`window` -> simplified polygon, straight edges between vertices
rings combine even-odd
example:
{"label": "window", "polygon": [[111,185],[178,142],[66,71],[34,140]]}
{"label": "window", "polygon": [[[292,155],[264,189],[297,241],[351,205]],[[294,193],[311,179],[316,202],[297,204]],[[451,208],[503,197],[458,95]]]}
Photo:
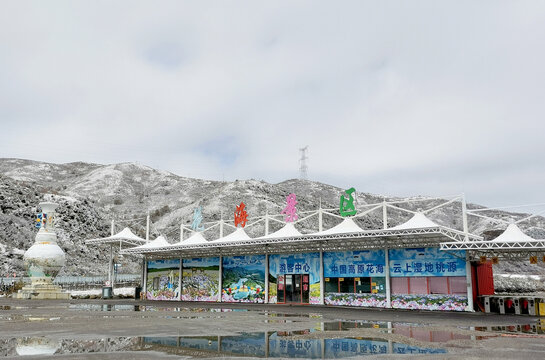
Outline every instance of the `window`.
{"label": "window", "polygon": [[339,278],[326,278],[325,281],[325,292],[331,292],[335,293],[339,292],[338,284]]}
{"label": "window", "polygon": [[467,294],[466,283],[466,278],[462,276],[463,277],[395,277],[391,278],[391,293],[394,294]]}
{"label": "window", "polygon": [[432,294],[447,294],[449,293],[449,289],[448,278],[446,277],[430,277],[429,280],[429,293]]}
{"label": "window", "polygon": [[379,277],[375,278],[367,277],[346,277],[342,278],[325,278],[325,293],[357,293],[361,294],[370,293],[385,293],[385,277]]}
{"label": "window", "polygon": [[428,278],[426,277],[410,277],[409,280],[409,293],[412,294],[427,294],[429,293],[428,288]]}
{"label": "window", "polygon": [[408,278],[402,277],[394,277],[392,278],[391,279],[391,293],[394,294],[409,294]]}
{"label": "window", "polygon": [[453,294],[467,294],[466,282],[466,278],[464,277],[449,277],[450,285],[450,293]]}

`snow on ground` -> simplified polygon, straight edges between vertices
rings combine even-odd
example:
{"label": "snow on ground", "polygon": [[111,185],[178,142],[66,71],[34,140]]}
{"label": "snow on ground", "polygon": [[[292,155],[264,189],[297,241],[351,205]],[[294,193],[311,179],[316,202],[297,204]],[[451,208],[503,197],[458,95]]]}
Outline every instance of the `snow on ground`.
{"label": "snow on ground", "polygon": [[80,201],[74,197],[70,196],[63,195],[49,194],[44,194],[44,200],[46,201],[50,201],[55,202],[59,200],[65,200],[66,202],[74,204],[75,203]]}
{"label": "snow on ground", "polygon": [[22,250],[17,248],[13,248],[12,251],[13,254],[18,255],[24,255],[25,251],[26,250]]}
{"label": "snow on ground", "polygon": [[[90,289],[88,290],[68,290],[70,293],[72,298],[100,298],[102,295],[102,289]],[[124,297],[122,298],[134,297],[135,287],[124,287],[122,288],[114,288],[114,296]]]}
{"label": "snow on ground", "polygon": [[494,285],[496,293],[531,293],[545,291],[545,277],[538,275],[510,274],[494,274]]}

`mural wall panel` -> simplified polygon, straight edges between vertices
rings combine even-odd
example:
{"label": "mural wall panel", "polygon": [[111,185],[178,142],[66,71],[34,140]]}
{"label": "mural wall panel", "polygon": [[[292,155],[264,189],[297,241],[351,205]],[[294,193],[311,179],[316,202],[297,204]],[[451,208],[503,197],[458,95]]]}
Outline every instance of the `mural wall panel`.
{"label": "mural wall panel", "polygon": [[265,263],[266,259],[265,255],[248,255],[242,256],[223,257],[222,284],[222,302],[246,302],[263,303],[265,298]]}
{"label": "mural wall panel", "polygon": [[178,300],[179,296],[179,277],[180,259],[166,259],[164,260],[155,260],[147,262],[147,271],[146,298],[149,300]]}
{"label": "mural wall panel", "polygon": [[218,301],[219,277],[219,257],[212,257],[210,258],[199,258],[183,259],[182,292],[182,300],[187,301]]}
{"label": "mural wall panel", "polygon": [[392,281],[392,290],[391,303],[393,308],[435,310],[464,311],[468,304],[467,296],[459,286],[450,286],[450,284],[465,284],[466,270],[465,251],[442,251],[437,248],[412,248],[408,249],[389,249],[389,264]]}
{"label": "mural wall panel", "polygon": [[386,307],[385,284],[385,277],[386,267],[384,250],[353,250],[355,251],[333,252],[328,252],[324,253],[325,292],[324,302],[328,305],[374,307]]}

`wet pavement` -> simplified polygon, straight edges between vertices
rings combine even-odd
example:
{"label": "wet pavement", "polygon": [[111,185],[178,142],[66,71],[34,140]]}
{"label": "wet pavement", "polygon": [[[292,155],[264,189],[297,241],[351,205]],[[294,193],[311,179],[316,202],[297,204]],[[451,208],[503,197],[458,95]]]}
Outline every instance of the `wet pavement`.
{"label": "wet pavement", "polygon": [[0,358],[75,358],[88,359],[129,357],[134,359],[243,357],[262,358],[294,358],[325,359],[359,357],[400,358],[500,358],[527,359],[545,358],[545,320],[526,316],[364,309],[323,307],[319,306],[273,306],[250,304],[207,304],[180,302],[173,303],[126,300],[41,301],[0,299]]}

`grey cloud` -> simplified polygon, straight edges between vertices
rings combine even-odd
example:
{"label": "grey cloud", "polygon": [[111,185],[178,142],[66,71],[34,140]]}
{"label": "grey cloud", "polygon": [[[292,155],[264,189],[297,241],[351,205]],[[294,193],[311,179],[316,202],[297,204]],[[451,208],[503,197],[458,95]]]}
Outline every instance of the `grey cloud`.
{"label": "grey cloud", "polygon": [[[545,4],[540,1],[510,2],[435,2],[292,2],[267,4],[250,2],[214,3],[165,1],[156,6],[145,2],[57,2],[55,7],[45,3],[10,1],[0,15],[0,156],[29,158],[57,162],[84,160],[101,163],[136,161],[184,175],[218,179],[261,178],[274,182],[297,176],[297,148],[310,144],[309,174],[311,178],[343,186],[355,185],[360,190],[400,195],[437,194],[465,191],[473,202],[499,203],[545,197],[539,182],[545,175],[543,113],[545,42]],[[48,150],[36,145],[48,138]]]}

